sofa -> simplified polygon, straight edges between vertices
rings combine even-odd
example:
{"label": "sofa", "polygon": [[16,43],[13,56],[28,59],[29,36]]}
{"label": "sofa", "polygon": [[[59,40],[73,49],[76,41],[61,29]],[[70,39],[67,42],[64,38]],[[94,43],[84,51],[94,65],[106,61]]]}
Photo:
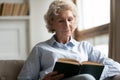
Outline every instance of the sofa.
{"label": "sofa", "polygon": [[[24,61],[22,60],[0,60],[0,80],[17,80],[17,77],[24,63]],[[120,80],[120,75],[119,75],[117,76],[116,76],[112,79],[106,79],[109,80]]]}
{"label": "sofa", "polygon": [[24,63],[24,61],[22,60],[0,60],[0,80],[17,80],[17,77]]}

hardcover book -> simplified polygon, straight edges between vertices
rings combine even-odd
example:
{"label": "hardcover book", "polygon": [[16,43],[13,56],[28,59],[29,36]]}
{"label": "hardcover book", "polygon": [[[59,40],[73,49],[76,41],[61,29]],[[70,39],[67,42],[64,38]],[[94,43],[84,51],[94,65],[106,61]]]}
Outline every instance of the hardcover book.
{"label": "hardcover book", "polygon": [[99,80],[100,77],[104,68],[104,65],[94,62],[85,61],[80,63],[81,62],[79,62],[75,60],[68,59],[64,59],[60,58],[56,63],[54,68],[53,71],[58,71],[56,72],[61,73],[65,75],[64,79],[65,78],[68,78],[69,77],[80,74],[90,74],[96,78],[96,80]]}

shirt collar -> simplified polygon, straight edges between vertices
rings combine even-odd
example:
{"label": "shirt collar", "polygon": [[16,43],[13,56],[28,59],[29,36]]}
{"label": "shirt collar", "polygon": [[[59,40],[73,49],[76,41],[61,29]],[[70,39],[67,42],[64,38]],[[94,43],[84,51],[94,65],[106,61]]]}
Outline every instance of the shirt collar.
{"label": "shirt collar", "polygon": [[68,43],[64,44],[62,44],[56,41],[53,35],[49,41],[48,40],[49,45],[53,46],[57,45],[61,45],[59,44],[64,45],[65,45],[69,47],[73,47],[75,45],[76,41],[71,37],[70,41]]}

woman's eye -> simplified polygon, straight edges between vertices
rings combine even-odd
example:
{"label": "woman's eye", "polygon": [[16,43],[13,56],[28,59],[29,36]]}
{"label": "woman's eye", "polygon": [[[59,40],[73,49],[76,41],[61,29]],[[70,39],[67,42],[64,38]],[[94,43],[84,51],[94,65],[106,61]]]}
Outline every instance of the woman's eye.
{"label": "woman's eye", "polygon": [[68,20],[68,21],[72,21],[74,19],[71,18],[69,19]]}
{"label": "woman's eye", "polygon": [[62,20],[57,21],[60,22],[60,23],[65,21]]}

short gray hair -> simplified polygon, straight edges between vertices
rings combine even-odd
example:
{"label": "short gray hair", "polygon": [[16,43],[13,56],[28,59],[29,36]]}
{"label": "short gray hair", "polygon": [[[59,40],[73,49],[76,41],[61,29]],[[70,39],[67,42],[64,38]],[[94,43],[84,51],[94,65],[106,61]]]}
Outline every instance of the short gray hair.
{"label": "short gray hair", "polygon": [[69,0],[56,0],[51,3],[47,12],[44,16],[45,22],[46,22],[46,26],[49,32],[53,33],[56,32],[52,29],[51,22],[53,21],[54,17],[54,16],[58,15],[60,11],[67,10],[71,10],[73,14],[73,15],[75,18],[75,27],[77,27],[78,23],[78,14],[76,5],[71,1]]}

